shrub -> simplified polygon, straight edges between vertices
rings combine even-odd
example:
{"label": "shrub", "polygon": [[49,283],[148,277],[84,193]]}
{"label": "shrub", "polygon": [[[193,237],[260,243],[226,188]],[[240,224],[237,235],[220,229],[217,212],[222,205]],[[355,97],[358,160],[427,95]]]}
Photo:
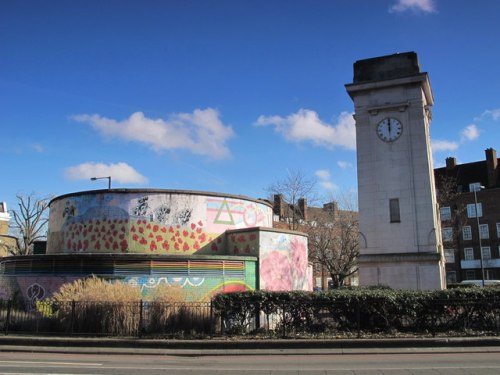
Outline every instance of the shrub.
{"label": "shrub", "polygon": [[68,284],[64,284],[52,299],[58,311],[58,317],[67,331],[83,333],[112,334],[119,334],[124,335],[134,333],[138,328],[138,320],[141,296],[138,287],[133,286],[119,282],[110,282],[93,276],[89,278],[77,280]]}
{"label": "shrub", "polygon": [[186,303],[186,296],[185,291],[179,286],[175,286],[161,285],[149,296],[146,304],[148,312],[149,322],[149,333],[158,334],[169,334],[179,336],[183,336],[186,334],[195,334],[201,332],[210,332],[211,322],[207,303]]}
{"label": "shrub", "polygon": [[[273,330],[282,335],[303,332],[309,333],[331,331],[356,332],[364,331],[373,333],[393,331],[422,332],[444,332],[452,330],[465,331],[472,330],[476,332],[485,331],[499,332],[500,324],[500,288],[459,288],[441,291],[431,291],[427,292],[402,290],[383,288],[346,288],[317,293],[303,292],[268,292],[262,291],[222,294],[215,297],[212,302],[217,315],[228,324],[230,329],[226,329],[226,333],[242,333],[249,332],[253,322],[265,315],[267,330]],[[279,324],[269,324],[270,318],[278,320]]]}

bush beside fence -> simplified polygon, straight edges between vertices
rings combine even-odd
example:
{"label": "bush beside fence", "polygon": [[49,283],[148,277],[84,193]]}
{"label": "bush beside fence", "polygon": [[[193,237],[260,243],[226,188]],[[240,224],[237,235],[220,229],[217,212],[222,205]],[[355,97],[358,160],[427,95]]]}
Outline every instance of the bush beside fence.
{"label": "bush beside fence", "polygon": [[191,303],[152,301],[126,302],[38,301],[34,304],[23,301],[0,301],[0,329],[6,334],[13,332],[20,333],[136,336],[178,338],[203,338],[224,335],[258,335],[268,337],[352,337],[405,334],[416,335],[442,334],[453,335],[497,335],[500,331],[500,288],[460,288],[443,291],[421,292],[384,289],[356,288],[319,293],[295,292],[269,292],[259,291],[218,295],[211,302]]}

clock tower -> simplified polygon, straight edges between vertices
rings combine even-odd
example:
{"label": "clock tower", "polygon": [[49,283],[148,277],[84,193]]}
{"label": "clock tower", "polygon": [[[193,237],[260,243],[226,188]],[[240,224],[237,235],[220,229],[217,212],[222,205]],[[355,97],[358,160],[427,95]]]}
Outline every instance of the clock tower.
{"label": "clock tower", "polygon": [[421,72],[416,53],[409,52],[357,61],[354,65],[354,80],[345,86],[355,106],[360,240],[359,273],[360,285],[385,285],[395,288],[421,290],[440,289],[444,288],[444,266],[440,225],[436,199],[429,129],[433,96],[427,72]]}

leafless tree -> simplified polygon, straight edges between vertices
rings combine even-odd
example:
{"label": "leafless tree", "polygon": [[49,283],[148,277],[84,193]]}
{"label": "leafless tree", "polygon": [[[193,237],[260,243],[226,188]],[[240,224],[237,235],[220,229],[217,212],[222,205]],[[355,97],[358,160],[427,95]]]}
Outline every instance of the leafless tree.
{"label": "leafless tree", "polygon": [[278,181],[267,188],[268,193],[273,196],[280,196],[283,204],[283,217],[279,218],[281,219],[285,218],[288,224],[289,229],[293,230],[297,230],[304,217],[304,212],[302,212],[302,208],[299,204],[299,200],[303,199],[307,200],[310,205],[316,200],[315,192],[316,182],[315,178],[308,178],[302,171],[288,171],[287,176],[283,179]]}
{"label": "leafless tree", "polygon": [[458,250],[462,235],[462,227],[467,223],[466,206],[462,201],[461,194],[458,189],[457,178],[453,176],[442,175],[437,177],[437,201],[440,208],[449,207],[449,216],[445,217],[441,216],[442,228],[451,228],[451,233],[448,233],[448,236],[443,236],[443,244],[446,249],[453,249],[456,253]]}
{"label": "leafless tree", "polygon": [[35,241],[45,239],[47,230],[49,202],[50,198],[39,198],[33,194],[27,195],[17,194],[17,209],[11,210],[11,214],[14,221],[11,226],[12,233],[18,238],[18,244],[17,249],[11,250],[12,255],[27,255],[33,253],[33,245]]}
{"label": "leafless tree", "polygon": [[340,207],[335,203],[325,205],[320,215],[314,218],[314,221],[309,222],[306,229],[309,236],[308,240],[309,244],[309,258],[312,263],[321,269],[322,273],[325,272],[332,278],[332,286],[336,288],[344,285],[346,279],[354,274],[358,271],[357,260],[359,253],[359,237],[358,214],[355,202],[351,195],[343,195]]}

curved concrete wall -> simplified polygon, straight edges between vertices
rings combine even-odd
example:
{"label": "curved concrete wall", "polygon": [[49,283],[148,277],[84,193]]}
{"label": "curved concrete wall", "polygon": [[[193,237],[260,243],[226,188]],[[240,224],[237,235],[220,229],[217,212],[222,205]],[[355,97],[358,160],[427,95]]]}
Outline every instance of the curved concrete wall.
{"label": "curved concrete wall", "polygon": [[79,192],[58,197],[50,202],[49,228],[47,250],[48,254],[75,253],[137,253],[160,254],[209,254],[220,255],[226,253],[225,239],[222,234],[229,229],[239,229],[255,227],[272,227],[273,212],[271,206],[265,202],[245,197],[204,192],[144,189],[113,189],[106,190]]}

